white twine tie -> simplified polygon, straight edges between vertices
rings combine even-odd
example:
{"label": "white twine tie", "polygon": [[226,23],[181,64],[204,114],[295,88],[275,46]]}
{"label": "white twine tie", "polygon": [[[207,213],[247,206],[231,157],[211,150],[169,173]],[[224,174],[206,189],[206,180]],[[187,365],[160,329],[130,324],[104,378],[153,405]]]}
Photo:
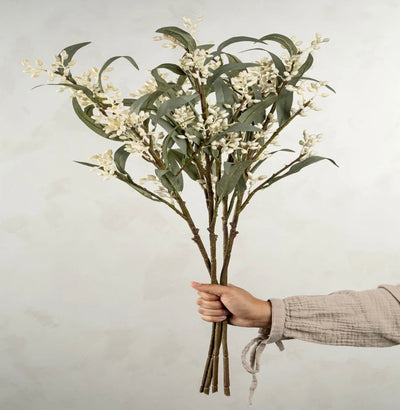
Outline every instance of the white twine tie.
{"label": "white twine tie", "polygon": [[[261,355],[265,348],[268,337],[267,331],[270,329],[262,329],[260,328],[258,336],[250,341],[244,348],[241,355],[242,364],[246,371],[252,374],[252,381],[249,390],[249,405],[252,405],[252,401],[257,384],[257,380],[256,373],[258,373],[260,368],[260,361]],[[275,343],[282,352],[284,348],[284,344],[280,340]],[[250,361],[247,361],[246,356],[249,351],[252,346],[250,354]]]}

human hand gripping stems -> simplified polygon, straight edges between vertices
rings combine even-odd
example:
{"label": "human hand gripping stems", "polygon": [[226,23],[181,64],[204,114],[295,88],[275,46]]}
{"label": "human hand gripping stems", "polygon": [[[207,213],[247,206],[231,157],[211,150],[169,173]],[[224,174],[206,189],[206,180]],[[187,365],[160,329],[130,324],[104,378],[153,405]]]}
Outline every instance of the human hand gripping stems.
{"label": "human hand gripping stems", "polygon": [[198,311],[204,321],[213,322],[217,323],[227,319],[228,323],[234,326],[246,327],[271,328],[271,319],[272,315],[270,302],[256,298],[244,289],[231,284],[225,286],[214,284],[202,284],[195,282],[191,282],[191,286],[196,289],[199,296],[197,303],[199,306]]}
{"label": "human hand gripping stems", "polygon": [[[199,306],[198,311],[204,321],[215,323],[226,321],[229,325],[244,327],[255,327],[263,329],[266,333],[270,330],[272,323],[272,309],[271,302],[259,299],[255,297],[247,291],[232,284],[228,284],[224,286],[216,284],[202,284],[194,281],[190,283],[200,297],[195,301]],[[248,372],[252,373],[252,382],[250,386],[249,404],[252,404],[252,399],[257,383],[256,373],[259,371],[259,359],[265,346],[265,337],[256,337],[243,349],[242,356],[242,364]],[[253,344],[254,346],[251,355],[250,364],[246,359],[246,355]],[[278,341],[278,347],[283,351],[283,345],[281,341]]]}

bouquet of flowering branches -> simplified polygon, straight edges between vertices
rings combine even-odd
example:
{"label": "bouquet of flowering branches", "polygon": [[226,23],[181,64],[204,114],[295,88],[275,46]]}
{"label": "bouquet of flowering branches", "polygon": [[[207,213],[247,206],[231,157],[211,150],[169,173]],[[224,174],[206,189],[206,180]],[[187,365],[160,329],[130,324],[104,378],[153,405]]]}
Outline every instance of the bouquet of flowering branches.
{"label": "bouquet of flowering branches", "polygon": [[[319,96],[324,97],[323,87],[332,90],[326,83],[304,76],[313,63],[313,52],[325,41],[318,33],[309,47],[301,49],[295,39],[279,34],[270,34],[257,38],[245,36],[232,37],[217,46],[213,44],[201,44],[192,37],[196,23],[184,18],[186,30],[176,27],[163,27],[156,31],[161,35],[153,39],[166,41],[165,47],[183,49],[183,54],[177,63],[164,63],[151,70],[151,78],[135,95],[124,98],[119,90],[109,80],[110,65],[118,58],[125,58],[138,70],[137,62],[130,56],[119,56],[111,58],[99,69],[94,68],[78,76],[72,74],[73,58],[76,52],[89,43],[85,42],[66,47],[55,58],[51,68],[45,68],[39,59],[34,67],[26,60],[22,61],[26,71],[36,77],[43,72],[49,75],[49,84],[71,89],[73,109],[78,116],[93,132],[121,146],[113,152],[110,148],[106,153],[93,156],[91,163],[76,161],[81,164],[98,169],[105,178],[115,177],[147,198],[165,204],[188,224],[212,283],[227,285],[232,248],[237,234],[239,217],[256,193],[318,161],[329,158],[313,155],[310,149],[321,137],[304,131],[298,152],[292,149],[277,149],[277,139],[296,117],[305,116],[308,110],[317,110],[315,99]],[[222,344],[225,395],[230,395],[227,332],[228,319],[212,324],[212,332],[200,392],[218,391],[219,354]],[[195,181],[204,195],[208,218],[208,242],[202,237],[183,196],[184,182],[187,177]],[[154,167],[154,172],[138,181],[125,169],[129,155],[137,155]],[[244,62],[227,50],[233,43],[251,43],[251,50],[261,54],[258,61]],[[285,151],[294,154],[291,160],[279,166],[268,175],[257,175],[258,168],[272,156],[278,157]],[[222,232],[222,258],[217,262],[218,224]],[[282,48],[279,55],[269,50],[274,43]]]}

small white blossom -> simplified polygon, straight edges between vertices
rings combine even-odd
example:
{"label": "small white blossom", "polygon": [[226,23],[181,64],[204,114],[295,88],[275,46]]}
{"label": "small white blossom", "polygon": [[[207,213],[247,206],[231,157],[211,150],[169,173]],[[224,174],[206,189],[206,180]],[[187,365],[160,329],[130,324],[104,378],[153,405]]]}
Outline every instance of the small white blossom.
{"label": "small white blossom", "polygon": [[[98,164],[98,168],[100,171],[97,175],[104,176],[105,181],[106,180],[111,178],[110,177],[115,175],[116,169],[114,163],[113,157],[113,153],[111,149],[109,149],[103,154],[99,154],[95,155],[90,158],[93,161],[97,164]],[[99,168],[101,167],[102,169]]]}

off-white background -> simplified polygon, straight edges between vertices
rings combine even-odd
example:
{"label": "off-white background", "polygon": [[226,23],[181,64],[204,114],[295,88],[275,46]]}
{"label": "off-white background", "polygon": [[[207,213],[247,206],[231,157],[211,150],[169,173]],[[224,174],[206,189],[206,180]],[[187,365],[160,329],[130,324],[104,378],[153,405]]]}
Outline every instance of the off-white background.
{"label": "off-white background", "polygon": [[[197,36],[203,41],[220,41],[235,35],[260,36],[277,31],[310,42],[317,30],[332,40],[316,54],[313,76],[330,81],[338,93],[321,102],[323,110],[297,122],[286,135],[296,141],[303,128],[325,134],[317,152],[335,158],[340,169],[323,162],[261,193],[243,215],[231,264],[230,281],[263,298],[310,294],[326,294],[341,289],[367,290],[384,283],[399,283],[400,144],[398,54],[400,6],[397,0],[365,1],[194,1],[35,1],[1,0],[1,166],[0,410],[246,409],[250,376],[240,366],[241,349],[256,333],[256,329],[230,328],[232,398],[219,393],[208,398],[197,393],[211,327],[199,318],[190,280],[207,281],[207,274],[186,225],[164,206],[149,201],[116,180],[106,181],[71,161],[84,160],[115,145],[92,134],[73,114],[67,94],[57,94],[52,87],[29,90],[42,81],[22,73],[21,59],[41,58],[47,65],[62,47],[90,39],[93,43],[78,53],[78,70],[101,65],[110,55],[131,54],[142,68],[138,73],[123,62],[116,64],[115,80],[134,91],[147,76],[146,70],[178,56],[150,40],[159,26],[181,25],[181,16],[205,17]],[[292,340],[281,353],[274,344],[266,348],[253,409],[307,410],[328,409],[393,410],[398,408],[400,348],[334,347]],[[200,206],[195,207],[196,215],[201,218]]]}

